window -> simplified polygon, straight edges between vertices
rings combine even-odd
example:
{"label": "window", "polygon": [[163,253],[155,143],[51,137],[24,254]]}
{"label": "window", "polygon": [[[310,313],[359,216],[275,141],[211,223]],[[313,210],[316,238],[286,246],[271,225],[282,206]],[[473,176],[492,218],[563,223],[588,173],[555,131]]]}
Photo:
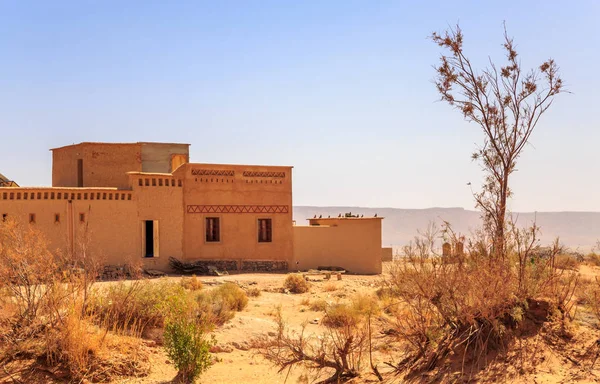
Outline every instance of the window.
{"label": "window", "polygon": [[54,216],[54,222],[56,223],[60,223],[60,214],[56,213]]}
{"label": "window", "polygon": [[79,221],[82,223],[86,222],[85,221],[85,213],[79,213]]}
{"label": "window", "polygon": [[29,223],[34,224],[36,221],[36,215],[32,213],[30,214],[29,215]]}
{"label": "window", "polygon": [[272,242],[272,219],[258,219],[258,242]]}
{"label": "window", "polygon": [[220,218],[210,217],[205,220],[206,229],[205,227],[206,232],[205,236],[206,242],[220,242]]}
{"label": "window", "polygon": [[77,185],[78,187],[82,187],[84,186],[83,179],[83,159],[78,159],[77,162]]}
{"label": "window", "polygon": [[8,214],[4,213],[2,215],[2,221],[5,222],[8,216]]}

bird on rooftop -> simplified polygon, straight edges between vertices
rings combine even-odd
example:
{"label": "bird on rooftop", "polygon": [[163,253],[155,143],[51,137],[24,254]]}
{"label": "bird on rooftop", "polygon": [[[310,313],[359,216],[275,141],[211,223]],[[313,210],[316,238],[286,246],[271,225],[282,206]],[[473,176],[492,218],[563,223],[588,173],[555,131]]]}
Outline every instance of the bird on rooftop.
{"label": "bird on rooftop", "polygon": [[378,217],[377,212],[374,216],[374,217]]}
{"label": "bird on rooftop", "polygon": [[338,216],[338,218],[341,218],[341,212]]}
{"label": "bird on rooftop", "polygon": [[317,216],[318,215],[314,215],[313,219],[314,217],[316,220]]}
{"label": "bird on rooftop", "polygon": [[363,218],[364,214],[363,216],[362,213],[360,217]]}
{"label": "bird on rooftop", "polygon": [[330,218],[330,215],[328,215],[328,218]]}
{"label": "bird on rooftop", "polygon": [[319,218],[322,218],[322,215],[319,215]]}

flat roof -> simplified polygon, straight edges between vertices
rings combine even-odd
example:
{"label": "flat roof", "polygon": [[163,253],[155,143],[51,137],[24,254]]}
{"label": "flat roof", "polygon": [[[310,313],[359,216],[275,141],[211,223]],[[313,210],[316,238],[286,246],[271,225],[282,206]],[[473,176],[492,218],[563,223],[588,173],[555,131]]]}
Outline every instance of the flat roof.
{"label": "flat roof", "polygon": [[169,177],[173,177],[173,174],[171,173],[163,173],[153,172],[133,171],[128,171],[130,172],[125,172],[129,175],[141,175],[158,176]]}
{"label": "flat roof", "polygon": [[313,220],[358,220],[377,219],[382,219],[385,217],[378,216],[376,217],[333,217],[309,218],[305,219],[310,221]]}
{"label": "flat roof", "polygon": [[75,143],[70,145],[60,146],[62,147],[51,148],[50,151],[76,146],[83,145],[141,145],[145,144],[162,145],[185,145],[189,146],[192,144],[184,143],[180,143],[158,142],[129,142],[125,143],[109,142],[81,142],[79,143]]}
{"label": "flat roof", "polygon": [[187,163],[181,164],[184,165],[209,166],[221,166],[242,167],[260,167],[281,168],[295,168],[292,166],[273,165],[269,165],[261,164],[263,165],[253,164],[240,164],[222,163],[218,164],[214,163],[193,163],[191,162]]}
{"label": "flat roof", "polygon": [[117,190],[122,191],[131,191],[131,189],[120,189],[116,187],[62,187],[42,186],[38,187],[32,186],[28,186],[26,187],[0,187],[0,190],[6,191],[29,190],[39,190],[43,189],[48,190],[67,190],[71,191],[76,190],[109,190],[113,191]]}

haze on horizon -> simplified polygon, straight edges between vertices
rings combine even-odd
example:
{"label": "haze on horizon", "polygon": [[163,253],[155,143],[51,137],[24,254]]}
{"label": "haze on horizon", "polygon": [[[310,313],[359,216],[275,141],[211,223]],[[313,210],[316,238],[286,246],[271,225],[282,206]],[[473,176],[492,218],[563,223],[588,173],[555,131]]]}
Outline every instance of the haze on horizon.
{"label": "haze on horizon", "polygon": [[593,0],[572,2],[540,1],[491,3],[438,1],[421,4],[394,2],[333,1],[324,3],[313,1],[290,4],[275,1],[247,2],[176,2],[0,1],[0,172],[23,186],[51,184],[51,154],[47,149],[84,141],[130,142],[157,141],[190,143],[192,162],[294,165],[294,204],[300,206],[349,206],[415,208],[442,207],[475,207],[468,181],[477,191],[483,172],[469,158],[482,135],[478,126],[463,121],[461,114],[440,101],[432,81],[440,50],[426,37],[459,21],[464,32],[466,52],[480,68],[488,59],[501,60],[502,22],[506,20],[508,31],[514,37],[524,68],[533,68],[549,57],[556,59],[570,94],[559,95],[550,110],[542,117],[512,181],[514,196],[510,209],[521,212],[548,211],[599,211],[600,167],[597,103],[600,80],[595,74],[599,59],[600,33],[596,27],[600,4]]}

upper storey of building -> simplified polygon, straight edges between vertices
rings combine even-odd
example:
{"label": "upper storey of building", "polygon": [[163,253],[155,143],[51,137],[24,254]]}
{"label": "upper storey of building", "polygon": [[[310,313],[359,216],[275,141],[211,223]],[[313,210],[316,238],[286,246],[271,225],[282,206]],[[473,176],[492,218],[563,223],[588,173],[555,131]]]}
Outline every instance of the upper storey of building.
{"label": "upper storey of building", "polygon": [[181,165],[189,162],[189,144],[140,142],[134,143],[100,143],[84,142],[82,143],[51,149],[53,155],[52,176],[52,187],[114,187],[122,189],[130,188],[128,172],[171,173]]}

